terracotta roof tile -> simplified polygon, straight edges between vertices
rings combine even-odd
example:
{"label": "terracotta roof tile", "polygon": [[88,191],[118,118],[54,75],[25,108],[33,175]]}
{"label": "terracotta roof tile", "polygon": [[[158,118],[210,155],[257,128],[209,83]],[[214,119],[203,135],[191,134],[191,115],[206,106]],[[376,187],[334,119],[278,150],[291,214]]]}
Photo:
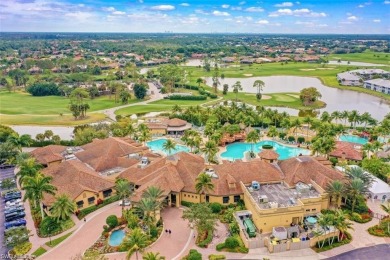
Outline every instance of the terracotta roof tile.
{"label": "terracotta roof tile", "polygon": [[56,145],[48,145],[50,146],[41,147],[36,149],[29,153],[34,157],[35,157],[38,162],[44,165],[46,165],[52,162],[57,161],[61,161],[63,158],[61,154],[63,152],[66,150],[66,146]]}
{"label": "terracotta roof tile", "polygon": [[278,159],[280,155],[272,149],[264,149],[258,154],[260,158],[268,160],[274,160]]}
{"label": "terracotta roof tile", "polygon": [[347,142],[337,141],[335,150],[330,153],[329,155],[334,157],[341,158],[345,156],[346,159],[351,160],[360,161],[364,158],[363,157],[362,151],[357,151],[359,150],[355,149],[355,144]]}

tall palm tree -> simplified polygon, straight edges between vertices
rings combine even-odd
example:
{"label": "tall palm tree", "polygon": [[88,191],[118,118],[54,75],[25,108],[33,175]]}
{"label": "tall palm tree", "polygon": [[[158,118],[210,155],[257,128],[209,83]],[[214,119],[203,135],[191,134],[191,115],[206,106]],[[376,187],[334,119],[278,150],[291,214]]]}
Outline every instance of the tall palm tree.
{"label": "tall palm tree", "polygon": [[250,143],[251,143],[251,154],[253,154],[254,143],[256,143],[260,140],[260,136],[258,132],[255,130],[251,130],[253,131],[250,131],[246,137],[246,141]]}
{"label": "tall palm tree", "polygon": [[213,141],[210,140],[205,143],[205,147],[201,149],[203,150],[202,151],[205,155],[209,164],[213,161],[216,154],[217,154],[218,150],[216,143]]}
{"label": "tall palm tree", "polygon": [[332,118],[331,118],[330,114],[326,111],[324,111],[321,116],[320,120],[323,122],[330,122]]}
{"label": "tall palm tree", "polygon": [[155,222],[156,218],[155,217],[157,209],[158,211],[159,206],[157,200],[150,198],[141,198],[141,199],[137,204],[136,208],[143,213],[143,218],[144,222],[148,225],[149,229],[147,230],[151,231],[150,230],[151,225]]}
{"label": "tall palm tree", "polygon": [[144,124],[140,124],[138,127],[139,134],[138,139],[140,141],[144,144],[148,141],[151,140],[151,134],[149,128]]}
{"label": "tall palm tree", "polygon": [[172,150],[175,150],[176,146],[176,143],[170,139],[169,139],[163,144],[162,148],[163,146],[163,148],[167,153],[167,155],[171,155]]}
{"label": "tall palm tree", "polygon": [[341,119],[344,119],[344,124],[343,125],[345,126],[348,118],[349,116],[349,112],[347,110],[343,110],[345,111],[342,111],[340,115]]}
{"label": "tall palm tree", "polygon": [[32,141],[31,136],[26,134],[20,136],[17,134],[13,134],[9,136],[7,140],[9,142],[16,146],[19,150],[21,153],[23,147],[31,145]]}
{"label": "tall palm tree", "polygon": [[363,145],[362,149],[367,152],[367,158],[368,158],[372,157],[370,156],[370,152],[374,152],[374,149],[372,144],[371,143],[367,143]]}
{"label": "tall palm tree", "polygon": [[115,188],[116,192],[116,193],[122,201],[122,217],[125,205],[125,200],[129,198],[132,194],[133,192],[133,188],[131,184],[125,179],[120,179],[116,184]]}
{"label": "tall palm tree", "polygon": [[210,192],[208,191],[213,191],[214,189],[214,185],[212,182],[212,177],[209,175],[205,173],[201,173],[197,176],[196,180],[195,187],[197,193],[200,194],[205,194],[206,197],[208,195],[206,194]]}
{"label": "tall palm tree", "polygon": [[123,242],[123,246],[129,249],[127,254],[126,259],[129,260],[134,252],[136,253],[136,259],[138,260],[138,253],[141,252],[147,247],[148,243],[148,238],[146,234],[139,228],[134,228],[130,233],[125,239]]}
{"label": "tall palm tree", "polygon": [[77,207],[75,202],[71,199],[70,199],[68,195],[64,194],[62,194],[56,198],[56,200],[53,204],[50,211],[51,211],[53,217],[54,217],[58,220],[64,220],[69,219],[72,214],[76,211]]}
{"label": "tall palm tree", "polygon": [[236,95],[236,102],[238,101],[238,97],[237,96],[239,91],[242,91],[243,89],[240,81],[237,81],[237,82],[233,84],[232,89],[233,87],[233,93],[237,94]]}
{"label": "tall palm tree", "polygon": [[362,195],[367,193],[368,191],[366,187],[366,186],[362,180],[358,178],[354,178],[349,184],[347,188],[348,194],[352,202],[351,211],[354,212],[356,202],[358,197]]}
{"label": "tall palm tree", "polygon": [[346,171],[347,176],[351,179],[355,179],[357,178],[363,181],[364,186],[366,190],[368,190],[373,182],[374,180],[373,176],[369,173],[363,170],[362,168],[358,167],[348,167]]}
{"label": "tall palm tree", "polygon": [[360,120],[363,124],[364,122],[364,130],[365,130],[367,125],[370,121],[372,118],[371,114],[367,112],[363,113],[360,117]]}
{"label": "tall palm tree", "polygon": [[165,260],[165,257],[164,256],[160,256],[160,254],[159,253],[147,252],[147,253],[143,255],[143,260]]}
{"label": "tall palm tree", "polygon": [[25,200],[28,199],[32,202],[34,202],[36,207],[40,207],[42,219],[44,218],[43,207],[42,203],[41,202],[43,198],[44,194],[48,194],[55,195],[56,187],[51,184],[50,185],[51,177],[48,177],[41,174],[37,174],[36,176],[31,177],[29,176],[25,178],[22,184],[22,190],[23,188],[26,192],[24,196],[23,201],[27,201]]}
{"label": "tall palm tree", "polygon": [[291,122],[290,127],[293,128],[293,131],[295,135],[295,139],[297,139],[297,133],[298,127],[299,129],[301,127],[301,123],[299,119],[297,118]]}
{"label": "tall palm tree", "polygon": [[340,206],[340,198],[344,195],[346,194],[346,188],[343,182],[342,182],[338,180],[334,180],[327,185],[326,190],[326,191],[332,199],[333,198],[336,203],[338,209]]}
{"label": "tall palm tree", "polygon": [[313,120],[311,117],[306,117],[303,119],[303,123],[307,124],[306,135],[306,139],[308,139],[309,135],[309,130],[312,126]]}
{"label": "tall palm tree", "polygon": [[201,138],[200,133],[194,130],[186,130],[181,140],[188,146],[190,147],[190,151],[192,152],[194,147],[199,147],[199,146],[201,142]]}
{"label": "tall palm tree", "polygon": [[360,116],[358,111],[357,110],[353,110],[349,113],[348,120],[351,124],[351,127],[356,127],[356,123],[360,121]]}
{"label": "tall palm tree", "polygon": [[31,158],[24,159],[24,160],[21,158],[18,159],[19,170],[16,175],[19,178],[18,181],[21,186],[26,178],[27,177],[35,177],[39,172],[39,171],[42,167],[42,165],[38,164],[35,158],[31,157]]}
{"label": "tall palm tree", "polygon": [[349,221],[345,213],[341,210],[336,210],[335,214],[335,218],[334,225],[336,228],[340,230],[341,236],[338,237],[338,241],[343,240],[345,234],[349,229],[353,229],[352,223]]}
{"label": "tall palm tree", "polygon": [[257,80],[253,83],[253,87],[256,87],[257,89],[257,94],[256,96],[259,101],[261,98],[261,92],[263,89],[265,85],[265,83],[261,80]]}
{"label": "tall palm tree", "polygon": [[143,198],[147,198],[155,200],[160,201],[165,198],[164,191],[159,188],[159,187],[154,186],[150,186],[143,192],[142,196]]}
{"label": "tall palm tree", "polygon": [[335,111],[331,113],[331,116],[332,120],[334,119],[336,123],[337,123],[340,118],[341,120],[341,113],[339,111]]}

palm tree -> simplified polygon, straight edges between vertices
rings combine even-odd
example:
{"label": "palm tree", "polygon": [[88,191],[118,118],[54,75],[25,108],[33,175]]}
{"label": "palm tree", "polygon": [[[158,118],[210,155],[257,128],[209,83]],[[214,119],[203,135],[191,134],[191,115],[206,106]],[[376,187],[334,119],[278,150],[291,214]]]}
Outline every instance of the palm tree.
{"label": "palm tree", "polygon": [[160,201],[165,198],[165,196],[164,191],[159,188],[159,187],[154,186],[150,186],[143,192],[142,197],[145,198]]}
{"label": "palm tree", "polygon": [[216,154],[217,154],[218,150],[216,143],[213,141],[210,140],[205,143],[205,147],[201,149],[203,150],[202,151],[205,155],[209,164],[213,161]]}
{"label": "palm tree", "polygon": [[251,143],[251,157],[253,154],[254,143],[256,143],[260,140],[260,136],[259,133],[255,130],[251,130],[253,131],[250,131],[246,137],[246,141],[250,143]]}
{"label": "palm tree", "polygon": [[363,145],[362,149],[367,152],[367,158],[368,158],[372,157],[370,156],[370,152],[374,152],[373,145],[371,143],[367,143]]}
{"label": "palm tree", "polygon": [[358,179],[362,180],[366,190],[368,190],[373,182],[374,180],[373,176],[369,173],[363,170],[362,168],[358,167],[348,167],[346,171],[346,173],[350,179],[354,179],[358,178]]}
{"label": "palm tree", "polygon": [[[328,228],[328,226],[334,225],[333,224],[334,220],[334,216],[335,215],[327,213],[329,214],[324,214],[320,215],[317,222],[320,227],[324,230],[325,234],[324,235],[326,236]],[[320,245],[320,241],[318,241],[318,245],[319,243],[320,247],[322,247],[324,246],[326,239],[324,239],[322,245]]]}
{"label": "palm tree", "polygon": [[340,114],[341,119],[344,119],[344,127],[346,124],[347,120],[349,116],[349,112],[345,110]]}
{"label": "palm tree", "polygon": [[192,152],[193,151],[193,147],[199,147],[199,146],[201,142],[201,138],[199,132],[198,132],[194,130],[186,130],[181,140],[188,146],[190,147],[190,151]]}
{"label": "palm tree", "polygon": [[58,220],[64,220],[69,219],[72,214],[76,211],[77,207],[75,202],[71,199],[70,199],[68,195],[64,194],[62,194],[56,198],[56,200],[53,204],[50,211],[51,211],[53,217],[54,217]]}
{"label": "palm tree", "polygon": [[352,201],[351,211],[354,212],[355,206],[358,196],[360,196],[368,192],[366,186],[362,180],[358,178],[354,178],[349,184],[347,188],[348,194],[348,195]]}
{"label": "palm tree", "polygon": [[120,179],[116,184],[115,188],[116,192],[116,193],[119,197],[119,199],[122,199],[122,217],[125,205],[125,200],[129,198],[132,194],[133,192],[133,188],[131,184],[125,179]]}
{"label": "palm tree", "polygon": [[177,114],[182,112],[182,109],[179,105],[175,104],[172,108],[172,112],[173,114]]}
{"label": "palm tree", "polygon": [[297,118],[291,122],[290,127],[293,128],[293,132],[295,133],[295,139],[297,139],[297,132],[298,128],[302,127],[301,126],[301,123],[299,119]]}
{"label": "palm tree", "polygon": [[358,111],[357,110],[353,110],[349,113],[348,120],[351,124],[351,127],[356,127],[356,123],[360,121],[360,116]]}
{"label": "palm tree", "polygon": [[131,232],[126,238],[123,242],[123,246],[126,248],[129,248],[126,258],[128,260],[130,259],[132,254],[135,252],[136,254],[136,259],[138,260],[138,252],[143,252],[143,250],[147,247],[148,243],[148,238],[146,234],[139,228],[134,228]]}
{"label": "palm tree", "polygon": [[331,113],[331,118],[335,120],[336,124],[340,118],[341,120],[341,113],[339,111],[335,111]]}
{"label": "palm tree", "polygon": [[324,111],[321,116],[320,120],[323,122],[330,122],[332,118],[331,118],[330,114],[326,111]]}
{"label": "palm tree", "polygon": [[159,253],[147,252],[147,253],[143,255],[143,260],[165,260],[165,257],[164,256],[160,256],[160,254]]}
{"label": "palm tree", "polygon": [[31,201],[29,202],[35,202],[35,207],[40,207],[42,219],[44,218],[43,207],[42,203],[41,202],[45,193],[48,194],[55,195],[56,187],[51,184],[50,185],[51,177],[48,177],[41,174],[37,174],[36,176],[32,177],[29,176],[25,178],[22,184],[22,190],[23,188],[26,192],[24,196],[23,201],[27,201],[25,200],[28,199]]}
{"label": "palm tree", "polygon": [[327,185],[326,190],[326,191],[332,199],[336,202],[337,208],[341,207],[339,202],[341,197],[346,194],[346,188],[343,182],[342,182],[338,180],[334,180]]}
{"label": "palm tree", "polygon": [[19,169],[19,170],[16,175],[19,179],[18,178],[19,185],[22,185],[26,177],[35,177],[39,172],[39,171],[42,167],[42,165],[38,164],[35,158],[31,157],[31,158],[24,159],[24,160],[20,158],[18,161]]}
{"label": "palm tree", "polygon": [[303,123],[307,124],[306,135],[306,139],[308,139],[309,135],[309,129],[311,128],[313,121],[314,120],[310,117],[306,117],[303,119]]}
{"label": "palm tree", "polygon": [[159,208],[159,204],[156,199],[148,198],[141,198],[141,199],[137,204],[136,208],[143,213],[143,219],[149,228],[148,229],[150,232],[150,226],[155,222],[156,218],[155,219],[156,213],[156,212]]}
{"label": "palm tree", "polygon": [[214,183],[213,185],[211,176],[205,173],[201,173],[197,176],[196,180],[195,187],[197,193],[200,194],[205,194],[206,198],[207,197],[207,193],[214,190]]}
{"label": "palm tree", "polygon": [[257,92],[256,96],[259,101],[261,98],[261,92],[263,89],[265,85],[265,83],[261,80],[257,80],[253,83],[253,87],[256,87],[257,88]]}
{"label": "palm tree", "polygon": [[167,155],[170,155],[173,149],[174,151],[176,147],[176,143],[170,139],[168,139],[163,145],[164,152],[165,150],[167,153]]}
{"label": "palm tree", "polygon": [[202,84],[204,82],[202,78],[198,78],[196,81],[197,85],[198,83],[198,88],[200,88],[200,84]]}
{"label": "palm tree", "polygon": [[338,241],[343,240],[344,236],[344,235],[349,229],[353,229],[352,223],[348,220],[347,215],[341,210],[336,210],[335,214],[335,218],[334,225],[336,228],[340,230],[341,236],[338,237]]}
{"label": "palm tree", "polygon": [[364,122],[364,130],[365,130],[367,125],[370,121],[372,118],[371,114],[367,112],[363,113],[360,117],[360,120],[363,124]]}
{"label": "palm tree", "polygon": [[140,140],[144,145],[146,141],[151,140],[151,136],[149,128],[144,124],[140,124],[138,127],[139,134],[138,138],[139,142]]}
{"label": "palm tree", "polygon": [[237,94],[236,95],[236,102],[238,101],[238,97],[237,96],[239,91],[242,91],[243,89],[240,81],[237,81],[237,82],[233,84],[232,89],[233,87],[233,93]]}
{"label": "palm tree", "polygon": [[8,137],[7,141],[14,145],[18,148],[21,153],[23,147],[31,145],[32,141],[31,136],[26,134],[20,136],[17,134],[13,134]]}

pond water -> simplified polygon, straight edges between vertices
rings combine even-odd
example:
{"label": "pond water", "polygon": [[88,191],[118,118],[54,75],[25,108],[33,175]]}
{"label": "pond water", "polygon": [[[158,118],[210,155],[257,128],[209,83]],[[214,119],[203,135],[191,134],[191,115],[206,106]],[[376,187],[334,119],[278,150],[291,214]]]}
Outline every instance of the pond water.
{"label": "pond water", "polygon": [[[256,93],[256,88],[253,88],[254,81],[259,79],[265,82],[265,87],[262,93],[298,92],[304,88],[313,87],[317,88],[322,95],[321,101],[326,102],[327,106],[319,111],[321,112],[326,111],[330,113],[334,111],[353,110],[358,110],[360,113],[369,112],[375,119],[382,120],[386,114],[390,112],[390,105],[384,100],[380,98],[363,93],[348,90],[344,90],[328,87],[322,84],[319,79],[311,77],[287,76],[269,76],[267,77],[232,78],[220,79],[221,85],[218,87],[222,90],[224,84],[228,84],[230,88],[229,91],[231,91],[231,87],[236,81],[240,81],[243,88],[243,92],[252,93]],[[277,108],[280,111],[286,111],[293,115],[297,115],[298,111],[293,109]],[[212,81],[211,77],[206,77],[206,84],[210,86],[212,85]]]}
{"label": "pond water", "polygon": [[[261,141],[253,145],[253,150],[255,154],[259,153],[262,149],[262,145],[272,145],[277,153],[280,155],[278,159],[280,160],[284,160],[289,158],[298,156],[300,154],[305,155],[309,155],[310,151],[306,149],[299,148],[286,146],[274,141]],[[234,143],[226,146],[226,151],[221,154],[222,159],[232,160],[241,159],[244,157],[244,152],[251,151],[252,144],[248,143]]]}
{"label": "pond water", "polygon": [[124,230],[120,229],[112,232],[109,238],[109,242],[108,242],[110,246],[119,246],[122,242],[125,236],[125,234]]}
{"label": "pond water", "polygon": [[72,139],[74,127],[54,126],[25,126],[22,125],[18,126],[9,126],[20,135],[27,134],[31,135],[31,137],[35,139],[36,135],[40,133],[44,133],[47,130],[52,130],[54,135],[59,135],[62,140],[70,140]]}
{"label": "pond water", "polygon": [[327,64],[332,65],[344,65],[357,66],[370,67],[374,67],[387,66],[384,64],[378,64],[362,62],[358,62],[350,61],[348,64],[348,61],[343,61],[339,62],[336,60],[332,60]]}
{"label": "pond water", "polygon": [[359,144],[363,145],[367,143],[369,141],[365,138],[359,137],[360,136],[350,135],[341,135],[339,138],[340,141],[348,142],[353,143]]}

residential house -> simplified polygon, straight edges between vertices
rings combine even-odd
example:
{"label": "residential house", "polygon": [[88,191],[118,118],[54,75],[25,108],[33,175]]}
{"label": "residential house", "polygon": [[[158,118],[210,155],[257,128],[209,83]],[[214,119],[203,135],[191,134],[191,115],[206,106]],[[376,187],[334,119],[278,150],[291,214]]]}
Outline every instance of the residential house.
{"label": "residential house", "polygon": [[340,141],[338,141],[337,140],[335,149],[329,154],[329,156],[343,160],[353,161],[357,162],[362,160],[363,158],[363,153],[361,150],[361,146],[353,143]]}
{"label": "residential house", "polygon": [[339,73],[337,74],[337,78],[338,82],[342,85],[349,86],[358,86],[362,85],[362,81],[360,77],[350,72],[342,72],[344,73]]}
{"label": "residential house", "polygon": [[382,79],[378,79],[380,78],[376,79],[368,80],[364,81],[364,88],[387,94],[390,94],[390,80]]}

